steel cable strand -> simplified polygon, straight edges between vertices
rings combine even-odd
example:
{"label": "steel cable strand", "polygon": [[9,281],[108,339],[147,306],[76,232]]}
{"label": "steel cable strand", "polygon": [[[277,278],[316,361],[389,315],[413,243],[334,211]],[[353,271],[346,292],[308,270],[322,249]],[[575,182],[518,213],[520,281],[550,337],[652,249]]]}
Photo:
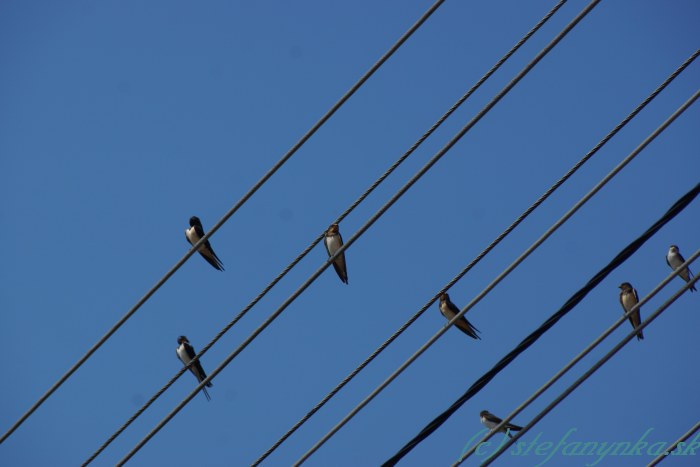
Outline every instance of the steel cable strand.
{"label": "steel cable strand", "polygon": [[[563,306],[498,362],[487,372],[483,375],[461,396],[446,410],[431,421],[412,439],[382,466],[393,466],[411,450],[435,431],[465,403],[480,391],[499,373],[575,307],[581,300],[609,274],[627,259],[661,228],[672,219],[689,204],[700,192],[700,183],[689,192],[685,195],[651,227],[642,235],[626,247],[607,265],[602,269],[583,287],[572,296]],[[698,93],[693,97],[697,99]]]}
{"label": "steel cable strand", "polygon": [[676,292],[646,319],[632,332],[631,332],[603,357],[599,360],[586,372],[571,385],[561,393],[558,397],[537,415],[521,430],[511,438],[488,459],[483,462],[482,466],[488,466],[509,447],[537,423],[586,380],[616,354],[620,350],[635,337],[637,332],[641,331],[651,323],[684,293],[700,279],[700,276],[693,278]]}
{"label": "steel cable strand", "polygon": [[616,329],[625,322],[627,321],[630,316],[644,305],[660,291],[670,283],[683,269],[691,264],[700,254],[700,250],[698,250],[682,265],[676,269],[663,280],[651,291],[627,312],[625,313],[598,337],[559,371],[549,380],[537,390],[525,401],[493,428],[480,440],[476,443],[460,457],[458,461],[451,465],[456,467],[474,453],[479,445],[487,441],[509,422],[526,408],[535,400],[570,370],[576,364],[584,358],[593,350]]}

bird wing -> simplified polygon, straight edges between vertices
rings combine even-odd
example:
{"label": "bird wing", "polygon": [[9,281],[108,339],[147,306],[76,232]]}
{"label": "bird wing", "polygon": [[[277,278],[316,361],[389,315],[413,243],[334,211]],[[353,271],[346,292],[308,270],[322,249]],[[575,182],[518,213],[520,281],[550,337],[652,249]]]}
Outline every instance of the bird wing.
{"label": "bird wing", "polygon": [[208,241],[205,241],[203,249],[199,250],[200,255],[211,265],[216,269],[222,271],[224,271],[223,264],[211,247]]}
{"label": "bird wing", "polygon": [[477,334],[478,330],[463,316],[455,322],[456,326],[463,332],[469,336],[477,340],[481,339]]}
{"label": "bird wing", "polygon": [[[339,277],[343,283],[348,284],[347,268],[344,253],[342,253],[336,257],[332,264],[336,273]],[[329,256],[331,256],[336,252],[331,252],[329,245],[329,238],[327,235],[324,239],[324,245]],[[342,236],[338,233],[334,235],[337,236],[340,246],[344,245],[343,244]]]}

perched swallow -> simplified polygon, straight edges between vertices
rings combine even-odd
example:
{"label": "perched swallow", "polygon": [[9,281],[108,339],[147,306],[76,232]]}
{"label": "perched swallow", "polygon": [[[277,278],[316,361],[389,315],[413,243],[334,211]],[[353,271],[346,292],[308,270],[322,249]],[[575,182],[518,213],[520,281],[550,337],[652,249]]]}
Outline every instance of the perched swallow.
{"label": "perched swallow", "polygon": [[[324,244],[330,258],[343,244],[342,238],[339,232],[338,224],[332,224],[325,233]],[[348,278],[345,257],[344,252],[334,259],[333,266],[341,281],[348,285]]]}
{"label": "perched swallow", "polygon": [[[442,314],[448,321],[452,320],[457,313],[461,310],[451,302],[448,293],[443,293],[440,297],[439,309]],[[456,327],[469,336],[475,339],[482,339],[477,335],[478,329],[471,325],[463,314],[455,324]]]}
{"label": "perched swallow", "polygon": [[[685,261],[679,250],[678,246],[674,245],[671,245],[668,252],[666,256],[666,262],[674,271],[678,269]],[[689,282],[693,276],[692,272],[686,267],[678,274],[685,282]],[[696,290],[694,285],[690,287],[691,292]]]}
{"label": "perched swallow", "polygon": [[[196,244],[205,234],[200,219],[196,216],[192,216],[189,221],[190,228],[185,231],[188,242],[192,245]],[[222,271],[224,270],[222,262],[220,260],[213,250],[208,240],[206,240],[198,249],[198,251],[203,258],[216,269]]]}
{"label": "perched swallow", "polygon": [[[625,313],[626,313],[635,305],[639,302],[637,291],[628,282],[624,282],[619,287],[621,290],[619,297],[620,301]],[[635,312],[630,315],[629,319],[634,329],[636,329],[641,323],[640,308],[637,308]],[[637,331],[637,339],[641,340],[644,338],[642,330]]]}
{"label": "perched swallow", "polygon": [[[496,426],[502,422],[502,419],[496,416],[485,410],[480,412],[480,420],[482,424],[492,431]],[[515,425],[511,423],[507,423],[498,431],[505,433],[511,438],[514,437],[510,434],[511,430],[513,432],[522,430],[522,427]]]}
{"label": "perched swallow", "polygon": [[[179,336],[177,340],[179,345],[176,351],[178,358],[186,365],[197,355],[193,347],[185,336]],[[207,377],[202,367],[200,360],[197,360],[189,369],[194,375],[200,383]],[[212,383],[208,382],[202,389],[208,402],[210,397],[206,389],[206,387],[212,387]]]}

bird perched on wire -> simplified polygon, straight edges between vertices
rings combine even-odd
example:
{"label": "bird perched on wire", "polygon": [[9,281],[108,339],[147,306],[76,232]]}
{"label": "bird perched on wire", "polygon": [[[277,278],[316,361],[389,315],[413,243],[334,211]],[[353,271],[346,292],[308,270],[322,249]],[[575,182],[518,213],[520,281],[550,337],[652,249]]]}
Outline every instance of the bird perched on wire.
{"label": "bird perched on wire", "polygon": [[[480,412],[480,420],[482,424],[491,430],[493,430],[496,426],[502,422],[503,420],[496,416],[485,410]],[[507,434],[510,438],[514,437],[510,434],[511,430],[513,432],[522,430],[522,427],[511,423],[507,423],[498,431]]]}
{"label": "bird perched on wire", "polygon": [[[190,228],[185,230],[186,238],[190,244],[194,246],[205,234],[200,219],[196,216],[192,216],[189,221]],[[203,258],[216,269],[222,271],[224,271],[223,264],[213,250],[208,240],[206,240],[203,244],[199,246],[198,251]]]}
{"label": "bird perched on wire", "polygon": [[[666,256],[666,262],[674,271],[678,269],[685,261],[679,250],[678,246],[675,245],[671,245]],[[689,268],[685,267],[680,271],[678,275],[687,283],[692,279],[693,275]],[[690,287],[691,292],[695,291],[697,290],[694,285]]]}
{"label": "bird perched on wire", "polygon": [[[343,241],[339,231],[339,227],[337,223],[331,225],[325,233],[324,242],[329,257],[333,255],[339,249],[343,246]],[[333,266],[341,281],[348,285],[348,279],[346,263],[344,252],[337,256],[333,262]]]}
{"label": "bird perched on wire", "polygon": [[[448,321],[452,320],[456,314],[460,312],[459,308],[452,303],[447,293],[443,293],[440,297],[439,304],[439,310]],[[463,315],[454,323],[456,327],[469,336],[475,339],[481,339],[477,334],[478,330],[468,321],[464,315]]]}
{"label": "bird perched on wire", "polygon": [[[619,287],[621,290],[619,297],[620,302],[623,308],[625,313],[629,312],[635,304],[636,305],[639,301],[637,291],[628,282],[624,282]],[[641,323],[640,308],[638,308],[628,317],[634,329],[637,329]],[[636,334],[638,340],[642,340],[644,337],[641,329]]]}
{"label": "bird perched on wire", "polygon": [[[196,355],[193,347],[185,336],[179,336],[177,340],[179,345],[176,350],[176,351],[178,357],[186,367],[190,362]],[[189,367],[189,369],[197,379],[201,383],[207,376],[203,369],[200,360],[197,360],[194,364]],[[206,387],[213,387],[212,383],[208,382],[205,387],[202,388],[206,398],[209,402],[210,397],[207,391]]]}

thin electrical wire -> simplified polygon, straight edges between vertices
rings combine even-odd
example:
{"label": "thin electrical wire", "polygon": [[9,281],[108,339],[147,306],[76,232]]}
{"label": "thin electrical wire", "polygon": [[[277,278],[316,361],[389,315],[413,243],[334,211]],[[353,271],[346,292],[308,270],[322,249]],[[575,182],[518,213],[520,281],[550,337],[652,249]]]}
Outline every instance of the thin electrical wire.
{"label": "thin electrical wire", "polygon": [[505,230],[457,275],[451,280],[393,334],[308,412],[264,453],[252,465],[257,466],[275,450],[300,427],[305,423],[346,385],[422,315],[437,299],[443,293],[447,291],[476,265],[485,256],[496,246],[555,191],[565,182],[588,160],[600,149],[683,71],[700,53],[700,49],[698,49],[658,87],[561,178],[553,185],[534,203],[525,211]]}
{"label": "thin electrical wire", "polygon": [[603,357],[594,364],[591,368],[560,394],[557,398],[534,417],[531,421],[504,444],[489,458],[482,463],[482,467],[488,466],[497,458],[509,447],[528,431],[586,380],[636,336],[637,332],[641,331],[652,322],[693,285],[700,279],[700,275],[692,279],[677,291],[634,330],[628,334],[612,349]]}
{"label": "thin electrical wire", "polygon": [[[449,329],[454,323],[477,303],[551,235],[634,158],[698,98],[700,92],[697,92],[677,110],[658,128],[649,136],[629,155],[607,175],[588,193],[580,200],[560,219],[496,278],[446,325],[442,328],[405,362],[360,403],[294,464],[299,465],[303,462],[321,446],[375,397]],[[481,388],[498,372],[491,369],[493,374],[482,383]],[[438,428],[429,427],[424,430],[431,432]],[[407,453],[411,448],[407,446],[401,450]],[[516,358],[515,354],[510,360]]]}
{"label": "thin electrical wire", "polygon": [[[547,14],[476,83],[422,136],[390,167],[348,208],[331,224],[339,224],[358,206],[427,139],[431,135],[492,75],[562,6],[568,0],[560,0]],[[252,308],[295,266],[323,239],[325,231],[320,233],[302,253],[298,256],[254,299],[195,356],[187,367],[182,367],[175,376],[149,400],[128,420],[95,452],[83,463],[84,467],[91,462],[105,449],[154,402],[177,381],[182,374],[201,357]]]}
{"label": "thin electrical wire", "polygon": [[[433,133],[492,75],[559,9],[568,0],[560,0],[553,8],[480,79],[424,134],[391,166],[347,209],[331,224],[337,224],[341,222],[360,204]],[[103,451],[156,400],[183,374],[198,360],[253,307],[293,268],[323,239],[325,231],[320,233],[304,251],[295,259],[256,297],[196,355],[186,367],[182,367],[174,377],[150,399],[130,418],[81,465],[85,466],[90,463]]]}
{"label": "thin electrical wire", "polygon": [[666,451],[657,457],[648,464],[647,467],[653,467],[657,465],[666,458],[669,454],[673,456],[672,452],[679,444],[683,442],[695,433],[700,427],[700,420],[695,425],[670,446]]}
{"label": "thin electrical wire", "polygon": [[520,72],[474,117],[437,153],[388,201],[340,248],[303,284],[235,350],[177,406],[122,459],[118,465],[122,465],[127,461],[166,424],[212,379],[244,349],[273,321],[334,261],[336,257],[342,254],[399,199],[479,121],[559,42],[563,39],[570,30],[589,12],[602,0],[594,0],[568,25]]}
{"label": "thin electrical wire", "polygon": [[388,461],[382,465],[394,465],[413,448],[436,430],[464,404],[482,389],[501,371],[527,349],[584,299],[586,295],[626,260],[667,223],[690,204],[700,192],[700,183],[675,203],[661,218],[639,237],[626,247],[578,291],[568,299],[563,306],[534,331],[526,337],[491,369],[483,375],[461,396],[446,410],[435,418],[416,436]]}
{"label": "thin electrical wire", "polygon": [[614,331],[621,325],[628,320],[630,316],[644,305],[676,277],[683,269],[691,264],[700,254],[700,250],[697,250],[682,266],[676,269],[670,274],[626,313],[623,313],[622,317],[617,320],[606,330],[560,370],[556,374],[506,417],[502,421],[502,422],[488,432],[481,440],[476,443],[457,460],[451,467],[456,467],[474,453],[479,445],[487,441],[509,422],[526,408],[535,400],[555,383],[575,365],[584,358]]}
{"label": "thin electrical wire", "polygon": [[[389,460],[382,465],[393,466],[403,457],[444,423],[465,403],[484,388],[493,378],[533,344],[562,318],[567,314],[595,287],[609,274],[637,250],[653,235],[691,202],[700,192],[700,183],[682,198],[658,221],[640,237],[629,245],[606,266],[602,269],[582,288],[578,291],[556,312],[539,327],[525,338],[511,351],[482,376],[460,397],[446,410],[432,420],[412,439]],[[469,306],[459,314],[463,314]]]}
{"label": "thin electrical wire", "polygon": [[75,364],[4,434],[0,438],[0,445],[49,397],[129,319],[200,247],[257,191],[278,169],[282,167],[314,133],[373,75],[439,7],[443,4],[445,0],[437,0],[399,39],[329,110],[257,183],[182,257],[127,313]]}

